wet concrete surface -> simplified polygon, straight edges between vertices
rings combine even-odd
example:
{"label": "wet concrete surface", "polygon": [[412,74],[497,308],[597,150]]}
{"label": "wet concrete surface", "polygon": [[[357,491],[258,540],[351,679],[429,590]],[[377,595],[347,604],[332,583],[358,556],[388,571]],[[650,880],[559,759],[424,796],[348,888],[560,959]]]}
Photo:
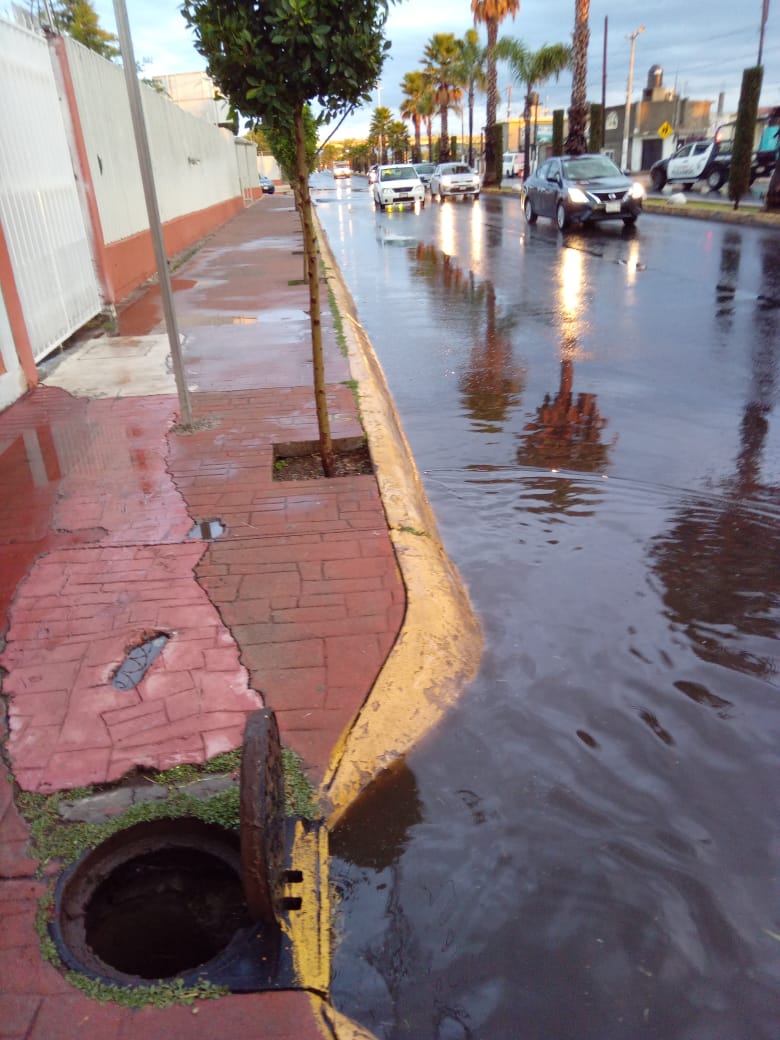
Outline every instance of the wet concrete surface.
{"label": "wet concrete surface", "polygon": [[486,649],[479,677],[439,730],[357,806],[333,838],[343,938],[335,959],[334,1000],[382,1038],[526,1040],[776,1040],[780,1011],[778,636],[780,632],[780,434],[775,416],[780,377],[780,236],[771,231],[642,216],[634,233],[615,225],[563,236],[547,221],[528,228],[515,198],[427,205],[423,212],[375,212],[360,180],[350,188],[322,181],[318,212],[389,382],[449,553],[463,574],[485,629]]}

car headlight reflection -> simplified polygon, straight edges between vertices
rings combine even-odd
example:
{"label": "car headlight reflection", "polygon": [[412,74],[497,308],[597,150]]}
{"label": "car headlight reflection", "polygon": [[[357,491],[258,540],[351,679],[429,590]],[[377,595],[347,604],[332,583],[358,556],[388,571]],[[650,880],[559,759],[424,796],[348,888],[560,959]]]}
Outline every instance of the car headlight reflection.
{"label": "car headlight reflection", "polygon": [[577,204],[588,204],[588,199],[585,193],[580,189],[576,187],[572,187],[568,189],[568,198],[570,202]]}

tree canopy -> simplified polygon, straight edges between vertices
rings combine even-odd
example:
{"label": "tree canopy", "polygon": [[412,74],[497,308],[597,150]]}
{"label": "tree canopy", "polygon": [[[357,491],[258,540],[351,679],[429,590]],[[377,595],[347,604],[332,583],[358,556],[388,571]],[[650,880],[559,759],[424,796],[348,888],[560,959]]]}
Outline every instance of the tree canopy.
{"label": "tree canopy", "polygon": [[52,8],[55,29],[66,34],[103,57],[111,60],[120,54],[117,37],[100,27],[98,16],[90,0],[59,0]]}
{"label": "tree canopy", "polygon": [[390,0],[264,0],[254,3],[243,0],[184,0],[182,10],[187,24],[196,30],[195,46],[208,60],[209,73],[238,110],[248,117],[266,117],[276,122],[307,102],[315,102],[329,118],[362,101],[370,100],[370,92],[377,83],[389,45],[383,34]]}

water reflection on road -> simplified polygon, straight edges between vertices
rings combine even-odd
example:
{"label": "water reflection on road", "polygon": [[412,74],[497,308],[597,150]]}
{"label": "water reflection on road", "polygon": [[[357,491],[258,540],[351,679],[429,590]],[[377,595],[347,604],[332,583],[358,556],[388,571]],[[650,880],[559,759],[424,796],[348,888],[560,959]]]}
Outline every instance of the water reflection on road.
{"label": "water reflection on road", "polygon": [[334,874],[342,902],[333,999],[382,1038],[518,1040],[777,1040],[780,1017],[780,778],[778,638],[780,631],[780,437],[776,418],[780,340],[780,236],[761,231],[644,216],[633,235],[614,226],[564,238],[548,223],[525,227],[516,200],[427,206],[423,213],[378,214],[356,184],[320,194],[319,214],[384,368],[450,553],[467,581],[485,629],[486,649],[479,677],[441,728],[370,792],[334,837]]}

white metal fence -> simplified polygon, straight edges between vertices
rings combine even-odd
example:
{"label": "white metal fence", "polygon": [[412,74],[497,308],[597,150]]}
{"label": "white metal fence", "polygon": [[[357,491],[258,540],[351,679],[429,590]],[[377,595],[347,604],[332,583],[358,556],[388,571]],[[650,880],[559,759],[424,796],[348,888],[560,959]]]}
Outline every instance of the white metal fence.
{"label": "white metal fence", "polygon": [[39,360],[100,311],[101,301],[63,120],[64,116],[59,99],[46,40],[27,29],[0,19],[0,182],[0,214],[34,356]]}

